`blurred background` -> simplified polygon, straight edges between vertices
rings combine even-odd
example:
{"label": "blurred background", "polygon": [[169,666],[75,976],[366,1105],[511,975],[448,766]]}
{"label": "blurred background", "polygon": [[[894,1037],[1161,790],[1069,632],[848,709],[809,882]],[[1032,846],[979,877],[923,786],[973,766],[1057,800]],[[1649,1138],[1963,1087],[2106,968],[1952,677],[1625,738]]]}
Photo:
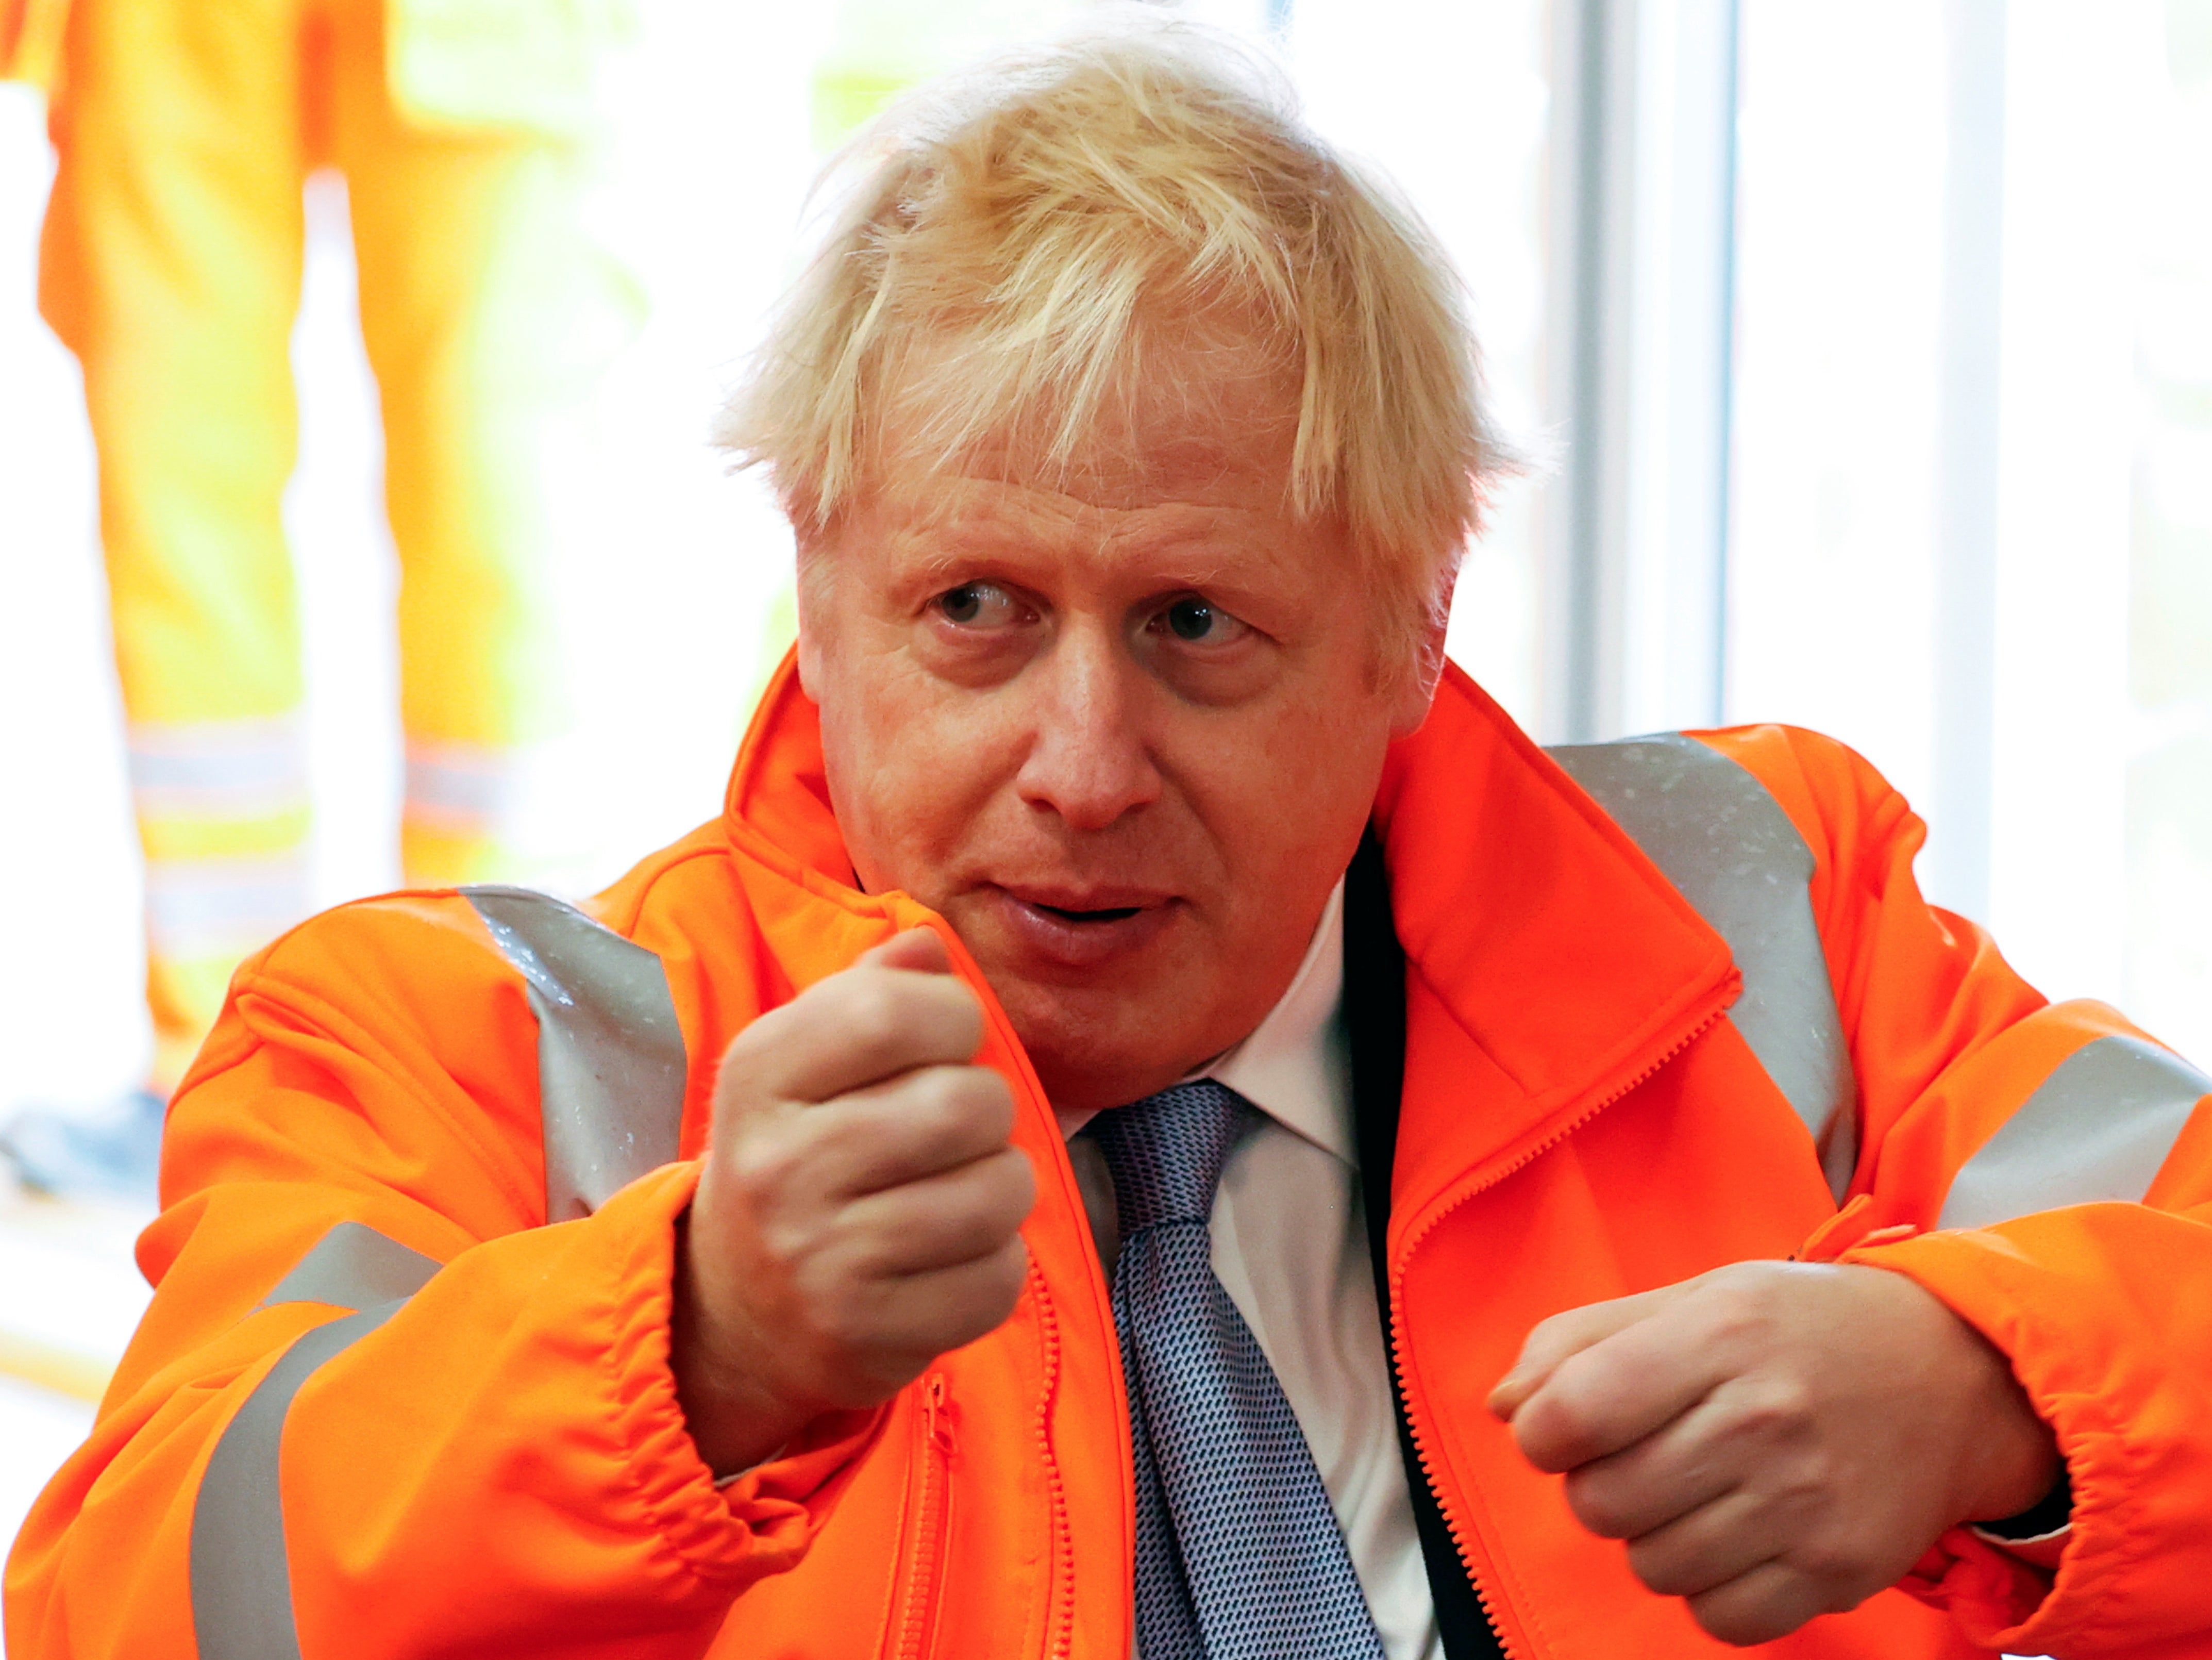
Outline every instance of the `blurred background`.
{"label": "blurred background", "polygon": [[[1934,825],[1919,876],[1934,899],[1992,927],[2012,960],[2047,994],[2110,1000],[2201,1064],[2212,1061],[2212,0],[1198,0],[1180,8],[1279,52],[1322,131],[1393,175],[1462,265],[1504,422],[1542,464],[1502,499],[1457,590],[1451,652],[1547,742],[1742,721],[1792,721],[1840,736],[1882,769]],[[642,0],[595,53],[574,209],[592,278],[544,347],[562,371],[532,435],[528,484],[543,507],[534,569],[564,707],[501,786],[501,860],[538,885],[581,893],[713,812],[753,696],[790,634],[789,535],[753,480],[726,477],[705,428],[793,265],[807,188],[826,154],[902,86],[1079,16],[1080,0],[850,0],[805,6]],[[92,1114],[158,1072],[146,1003],[147,896],[97,526],[94,454],[78,362],[39,317],[36,250],[53,167],[39,90],[0,84],[0,1106]],[[281,511],[296,570],[304,678],[301,883],[316,907],[398,885],[410,756],[401,736],[394,544],[383,504],[384,429],[365,348],[346,179],[319,170],[305,179],[304,279],[289,337],[301,438]],[[0,1196],[0,1537],[75,1440],[145,1298],[127,1253],[145,1212],[131,1200]]]}

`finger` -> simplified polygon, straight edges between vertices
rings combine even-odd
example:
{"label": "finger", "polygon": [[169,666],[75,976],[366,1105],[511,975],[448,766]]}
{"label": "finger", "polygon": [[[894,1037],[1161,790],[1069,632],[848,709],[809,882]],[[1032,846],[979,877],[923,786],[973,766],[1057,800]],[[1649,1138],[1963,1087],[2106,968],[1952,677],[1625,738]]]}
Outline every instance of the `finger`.
{"label": "finger", "polygon": [[1636,1445],[1690,1412],[1733,1375],[1733,1362],[1706,1338],[1705,1325],[1694,1304],[1677,1304],[1562,1361],[1515,1415],[1511,1427],[1522,1450],[1540,1468],[1559,1474]]}
{"label": "finger", "polygon": [[1026,1279],[1028,1258],[1024,1243],[1016,1236],[986,1258],[893,1281],[894,1335],[902,1328],[913,1335],[909,1340],[937,1354],[972,1342],[993,1331],[1012,1313]]}
{"label": "finger", "polygon": [[1692,1597],[1723,1584],[1779,1556],[1782,1544],[1755,1494],[1737,1487],[1629,1541],[1627,1554],[1631,1568],[1649,1589],[1661,1595]]}
{"label": "finger", "polygon": [[945,941],[935,929],[919,926],[900,933],[889,940],[860,955],[855,964],[927,973],[943,974],[951,973],[950,954]]}
{"label": "finger", "polygon": [[1646,1318],[1650,1311],[1680,1292],[1681,1286],[1670,1286],[1571,1310],[1542,1321],[1531,1330],[1511,1371],[1494,1386],[1486,1402],[1491,1413],[1510,1423],[1522,1403],[1536,1392],[1558,1365],[1566,1359]]}
{"label": "finger", "polygon": [[1690,1410],[1729,1375],[1730,1361],[1707,1337],[1707,1324],[1694,1304],[1680,1301],[1561,1361],[1511,1419],[1512,1432],[1524,1456],[1540,1469],[1559,1474],[1632,1446]]}
{"label": "finger", "polygon": [[795,1256],[813,1246],[854,1199],[933,1177],[1007,1149],[1014,1111],[1011,1091],[998,1074],[982,1067],[939,1067],[911,1072],[881,1091],[847,1096],[821,1106],[741,1121],[718,1147],[715,1173],[701,1185],[702,1197],[714,1197],[724,1187],[776,1250]]}
{"label": "finger", "polygon": [[1681,1415],[1623,1450],[1583,1464],[1568,1474],[1565,1490],[1571,1509],[1585,1527],[1602,1537],[1634,1540],[1686,1515],[1739,1486],[1744,1479],[1745,1448],[1727,1432],[1735,1415],[1717,1408],[1711,1393]]}
{"label": "finger", "polygon": [[1765,1561],[1724,1584],[1686,1599],[1686,1607],[1700,1626],[1717,1639],[1738,1646],[1747,1646],[1783,1638],[1820,1614],[1843,1611],[1832,1597],[1820,1584],[1779,1559]]}
{"label": "finger", "polygon": [[843,1239],[836,1255],[846,1260],[850,1272],[882,1278],[911,1277],[989,1256],[1016,1235],[1036,1203],[1036,1183],[1030,1161],[1018,1149],[1007,1148],[933,1177],[867,1196],[848,1206],[839,1225]]}
{"label": "finger", "polygon": [[915,1069],[887,1082],[842,1096],[805,1114],[788,1130],[806,1143],[802,1156],[820,1193],[831,1197],[854,1197],[916,1181],[955,1168],[1007,1146],[1016,1113],[1012,1090],[1000,1073],[977,1066],[935,1066]]}
{"label": "finger", "polygon": [[1026,1279],[1028,1258],[1024,1244],[1017,1236],[985,1257],[920,1274],[847,1283],[842,1298],[816,1301],[811,1311],[813,1323],[841,1357],[835,1370],[847,1375],[824,1379],[830,1394],[856,1391],[866,1398],[875,1379],[903,1383],[939,1354],[975,1341],[994,1329],[1012,1312]]}
{"label": "finger", "polygon": [[968,1061],[982,1042],[982,1013],[974,991],[954,976],[869,964],[854,966],[815,984],[790,1002],[762,1016],[739,1034],[726,1053],[717,1102],[746,1099],[821,1103],[920,1066]]}

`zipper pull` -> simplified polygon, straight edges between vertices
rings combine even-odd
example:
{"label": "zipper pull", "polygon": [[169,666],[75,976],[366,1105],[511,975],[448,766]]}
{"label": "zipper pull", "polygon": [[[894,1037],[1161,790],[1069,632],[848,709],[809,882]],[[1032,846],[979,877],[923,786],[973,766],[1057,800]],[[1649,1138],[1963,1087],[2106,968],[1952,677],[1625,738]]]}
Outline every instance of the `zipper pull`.
{"label": "zipper pull", "polygon": [[925,1439],[942,1451],[950,1451],[951,1444],[947,1382],[943,1372],[933,1372],[925,1378],[922,1391],[923,1426]]}

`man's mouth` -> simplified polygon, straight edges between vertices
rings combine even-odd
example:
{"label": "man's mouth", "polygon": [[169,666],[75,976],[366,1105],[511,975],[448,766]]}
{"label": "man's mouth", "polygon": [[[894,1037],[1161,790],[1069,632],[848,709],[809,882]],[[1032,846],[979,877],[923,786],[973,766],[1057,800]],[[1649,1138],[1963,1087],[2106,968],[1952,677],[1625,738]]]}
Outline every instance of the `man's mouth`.
{"label": "man's mouth", "polygon": [[997,888],[997,909],[1002,924],[1022,955],[1065,969],[1095,970],[1152,943],[1181,908],[1173,896],[1123,888],[1086,891],[1043,885]]}
{"label": "man's mouth", "polygon": [[1036,909],[1075,923],[1089,923],[1121,921],[1136,915],[1141,908],[1135,906],[1111,907],[1091,909],[1080,909],[1037,903]]}

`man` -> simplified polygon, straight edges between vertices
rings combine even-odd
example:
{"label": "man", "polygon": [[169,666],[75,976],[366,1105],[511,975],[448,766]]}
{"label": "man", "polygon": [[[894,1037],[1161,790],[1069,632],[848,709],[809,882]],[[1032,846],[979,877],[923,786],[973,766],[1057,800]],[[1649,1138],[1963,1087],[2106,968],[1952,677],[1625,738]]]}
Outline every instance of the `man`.
{"label": "man", "polygon": [[147,890],[148,998],[155,1038],[149,1088],[120,1124],[35,1116],[9,1127],[8,1148],[24,1173],[46,1186],[120,1185],[150,1195],[161,1107],[212,1025],[237,962],[306,915],[309,824],[298,622],[281,506],[298,447],[289,345],[302,271],[303,181],[318,167],[343,173],[357,260],[363,343],[381,398],[388,517],[403,570],[398,625],[408,767],[400,852],[410,882],[474,881],[514,867],[515,809],[534,749],[566,721],[547,586],[538,434],[577,376],[574,304],[605,266],[575,221],[591,69],[621,21],[618,0],[0,0],[0,75],[47,87],[58,167],[41,240],[40,308],[81,363],[100,465],[100,523]]}
{"label": "man", "polygon": [[2098,1006],[2045,1006],[1971,926],[1923,905],[1909,876],[1920,830],[1898,796],[1838,745],[1771,727],[1543,755],[1437,651],[1454,559],[1499,461],[1445,267],[1416,227],[1209,47],[1170,33],[1070,46],[916,112],[804,282],[727,426],[738,453],[770,466],[800,535],[801,645],[755,716],[720,819],[652,859],[583,913],[514,889],[407,893],[333,912],[252,961],[172,1114],[165,1213],[141,1253],[160,1292],[88,1444],[40,1500],[10,1563],[9,1645],[21,1656],[505,1654],[1690,1657],[1747,1642],[1798,1656],[2199,1654],[2211,1625],[2206,1386],[2203,1079]]}

